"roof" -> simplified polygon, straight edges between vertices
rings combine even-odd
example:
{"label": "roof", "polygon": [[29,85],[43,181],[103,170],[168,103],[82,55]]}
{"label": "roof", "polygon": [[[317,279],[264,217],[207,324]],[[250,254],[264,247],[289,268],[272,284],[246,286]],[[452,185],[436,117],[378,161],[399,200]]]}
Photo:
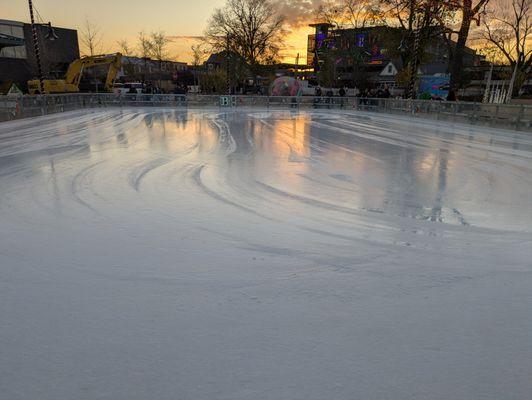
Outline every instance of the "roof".
{"label": "roof", "polygon": [[[225,62],[227,51],[226,52],[225,50],[220,52],[211,54],[208,59],[204,62],[204,65],[211,64],[216,64],[220,65],[225,63]],[[233,60],[239,60],[244,61],[242,57],[241,56],[234,52],[232,52],[228,53],[232,56]]]}
{"label": "roof", "polygon": [[221,64],[226,61],[225,60],[227,51],[223,51],[221,52],[211,54],[207,60],[204,62],[207,64]]}
{"label": "roof", "polygon": [[322,22],[320,23],[313,23],[308,25],[311,27],[316,27],[323,26],[330,27],[334,27],[334,25],[330,23],[326,22]]}
{"label": "roof", "polygon": [[[139,65],[143,65],[146,62],[150,62],[157,63],[160,61],[147,57],[147,58],[131,56],[124,56],[123,55],[122,60],[123,63],[127,63]],[[161,62],[166,63],[170,63],[182,65],[187,65],[185,64],[187,63],[173,60],[161,60]]]}
{"label": "roof", "polygon": [[11,20],[0,19],[0,25],[8,25],[19,26],[23,26],[24,24],[23,22]]}

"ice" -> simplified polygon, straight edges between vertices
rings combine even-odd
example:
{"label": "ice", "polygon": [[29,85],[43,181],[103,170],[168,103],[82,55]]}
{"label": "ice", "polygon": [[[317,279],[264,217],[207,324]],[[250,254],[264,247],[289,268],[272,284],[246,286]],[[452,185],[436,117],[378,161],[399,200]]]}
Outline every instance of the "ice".
{"label": "ice", "polygon": [[312,400],[335,399],[469,399],[532,399],[532,136],[523,133],[379,114],[330,111],[207,110],[133,109],[79,111],[0,124],[0,400],[43,399],[263,399]]}

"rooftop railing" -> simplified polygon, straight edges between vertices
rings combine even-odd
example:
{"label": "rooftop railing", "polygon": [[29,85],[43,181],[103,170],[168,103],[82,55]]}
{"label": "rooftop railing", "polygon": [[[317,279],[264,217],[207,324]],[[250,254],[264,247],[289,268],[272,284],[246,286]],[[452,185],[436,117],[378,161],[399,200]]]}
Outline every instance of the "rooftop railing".
{"label": "rooftop railing", "polygon": [[0,121],[32,117],[86,108],[115,107],[218,108],[226,109],[246,107],[254,107],[270,109],[354,110],[366,112],[375,112],[406,115],[480,125],[484,125],[517,130],[532,131],[532,105],[491,104],[464,102],[449,102],[443,101],[347,97],[324,97],[302,96],[293,97],[273,96],[245,96],[146,94],[127,94],[119,95],[104,93],[97,94],[81,93],[63,94],[12,97],[4,96],[0,98]]}

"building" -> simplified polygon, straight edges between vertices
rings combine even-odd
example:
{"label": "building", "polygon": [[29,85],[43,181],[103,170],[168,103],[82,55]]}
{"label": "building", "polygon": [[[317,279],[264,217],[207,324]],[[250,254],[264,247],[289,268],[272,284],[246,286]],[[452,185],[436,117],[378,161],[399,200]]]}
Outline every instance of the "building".
{"label": "building", "polygon": [[[307,57],[307,63],[313,66],[315,74],[330,86],[337,86],[346,85],[351,87],[356,86],[360,88],[374,88],[385,85],[391,88],[403,86],[400,77],[406,65],[406,60],[411,53],[408,48],[412,46],[412,38],[404,28],[381,26],[363,28],[335,29],[333,25],[327,23],[311,24],[315,29],[315,33],[308,36]],[[434,35],[423,47],[418,74],[427,76],[440,76],[447,75],[449,70],[449,49],[454,43],[449,44],[436,30]],[[474,49],[466,48],[464,59],[464,68],[474,67],[483,63],[484,58],[478,55]]]}
{"label": "building", "polygon": [[208,71],[213,71],[223,67],[225,68],[226,58],[226,51],[211,54],[207,60],[203,63],[204,68]]}
{"label": "building", "polygon": [[136,57],[130,56],[124,56],[122,59],[122,69],[117,78],[121,82],[148,82],[158,85],[164,92],[169,92],[173,91],[176,85],[191,75],[188,70],[188,65],[184,62],[165,60],[160,61],[149,58]]}
{"label": "building", "polygon": [[[7,82],[13,82],[26,91],[28,80],[35,78],[38,74],[37,63],[32,38],[32,30],[30,24],[16,21],[0,20],[0,34],[4,38],[0,43],[4,43],[0,48],[0,84]],[[45,39],[50,30],[49,24],[36,24],[41,57],[42,72],[45,78],[59,78],[63,76],[71,62],[80,57],[77,31],[72,29],[53,27],[55,35],[55,40]]]}
{"label": "building", "polygon": [[5,85],[15,83],[20,87],[25,82],[33,76],[29,65],[27,61],[27,54],[23,23],[14,21],[0,20],[0,54],[0,85]]}

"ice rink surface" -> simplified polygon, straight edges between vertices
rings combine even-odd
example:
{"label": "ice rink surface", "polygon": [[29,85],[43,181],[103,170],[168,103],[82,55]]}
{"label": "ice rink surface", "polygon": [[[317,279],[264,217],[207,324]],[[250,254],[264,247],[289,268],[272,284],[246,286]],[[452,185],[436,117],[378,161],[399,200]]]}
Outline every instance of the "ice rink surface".
{"label": "ice rink surface", "polygon": [[0,124],[0,400],[114,399],[270,400],[415,400],[524,400],[532,397],[532,135],[449,123],[363,113],[264,111],[251,110],[223,111],[136,109],[82,111]]}

